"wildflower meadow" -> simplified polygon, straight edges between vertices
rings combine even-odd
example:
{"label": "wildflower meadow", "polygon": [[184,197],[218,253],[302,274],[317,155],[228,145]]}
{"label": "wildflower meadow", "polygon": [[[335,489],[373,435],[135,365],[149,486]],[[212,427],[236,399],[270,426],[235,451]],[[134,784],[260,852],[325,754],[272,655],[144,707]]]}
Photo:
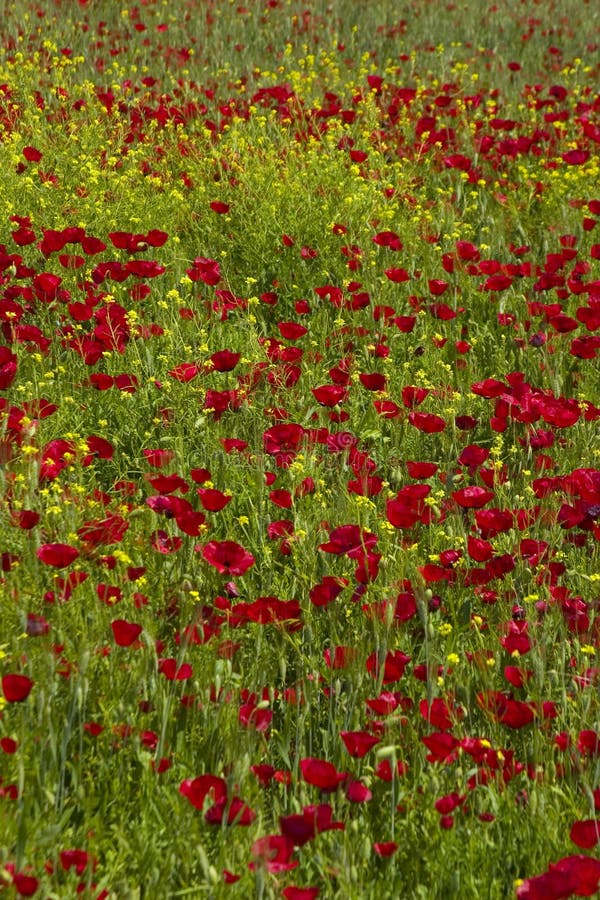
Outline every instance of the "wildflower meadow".
{"label": "wildflower meadow", "polygon": [[0,7],[0,897],[99,900],[187,898],[290,900],[546,900],[600,896],[600,10],[594,0],[377,0],[137,0],[17,0]]}

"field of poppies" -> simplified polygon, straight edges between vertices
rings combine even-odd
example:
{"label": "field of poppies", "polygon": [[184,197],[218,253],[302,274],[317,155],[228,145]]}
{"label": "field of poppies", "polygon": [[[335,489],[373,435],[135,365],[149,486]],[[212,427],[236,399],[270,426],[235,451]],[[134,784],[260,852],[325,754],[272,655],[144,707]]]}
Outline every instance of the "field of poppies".
{"label": "field of poppies", "polygon": [[69,898],[340,898],[544,900],[598,895],[600,877],[600,12],[586,0],[355,2],[351,0],[141,0],[133,6],[87,0],[2,3],[0,72],[0,897]]}

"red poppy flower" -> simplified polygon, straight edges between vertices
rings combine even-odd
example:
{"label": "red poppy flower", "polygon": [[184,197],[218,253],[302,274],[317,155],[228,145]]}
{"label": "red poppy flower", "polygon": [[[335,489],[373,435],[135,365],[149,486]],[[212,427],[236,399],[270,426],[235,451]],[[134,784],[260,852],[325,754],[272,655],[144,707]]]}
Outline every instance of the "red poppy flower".
{"label": "red poppy flower", "polygon": [[506,666],[504,669],[504,677],[512,686],[520,688],[525,686],[526,682],[530,680],[533,675],[533,670],[524,670],[520,667],[512,666]]}
{"label": "red poppy flower", "polygon": [[277,506],[284,509],[290,509],[293,504],[293,499],[290,491],[283,489],[275,489],[269,492],[269,499]]}
{"label": "red poppy flower", "polygon": [[215,370],[219,372],[228,372],[233,370],[237,365],[241,357],[241,353],[231,351],[227,349],[223,349],[212,354],[209,358]]}
{"label": "red poppy flower", "polygon": [[316,900],[320,893],[320,889],[317,887],[309,887],[287,886],[282,892],[282,896],[287,900]]}
{"label": "red poppy flower", "polygon": [[49,302],[56,299],[63,278],[52,273],[42,272],[33,277],[32,282],[35,294],[41,302]]}
{"label": "red poppy flower", "polygon": [[348,579],[331,576],[324,576],[321,582],[311,588],[309,595],[310,600],[312,604],[318,607],[325,607],[332,603],[348,584]]}
{"label": "red poppy flower", "polygon": [[393,267],[384,270],[384,273],[388,279],[394,283],[402,283],[408,281],[410,276],[406,269],[399,267]]}
{"label": "red poppy flower", "polygon": [[466,509],[473,508],[481,508],[494,498],[494,492],[475,485],[471,485],[453,492],[452,497],[459,506]]}
{"label": "red poppy flower", "polygon": [[582,412],[578,401],[572,398],[552,398],[548,397],[543,399],[540,403],[540,412],[545,422],[559,428],[565,428],[572,427],[580,419]]}
{"label": "red poppy flower", "polygon": [[367,699],[365,702],[367,707],[377,715],[389,715],[397,709],[401,701],[402,695],[398,692],[382,691],[378,697]]}
{"label": "red poppy flower", "polygon": [[212,541],[205,545],[202,551],[203,558],[221,574],[242,576],[255,562],[254,556],[234,541]]}
{"label": "red poppy flower", "polygon": [[487,278],[483,285],[483,289],[488,291],[497,292],[508,289],[513,284],[513,279],[511,276],[500,273],[499,274],[491,275]]}
{"label": "red poppy flower", "polygon": [[426,433],[437,433],[442,431],[446,428],[446,423],[444,419],[437,415],[429,413],[422,413],[412,411],[408,416],[409,423],[419,430]]}
{"label": "red poppy flower", "polygon": [[418,567],[419,572],[428,583],[433,583],[441,581],[446,581],[449,583],[454,583],[456,576],[453,570],[445,567],[432,564],[426,564],[426,565]]}
{"label": "red poppy flower", "polygon": [[330,804],[321,804],[314,806],[304,806],[302,814],[295,814],[280,817],[280,831],[297,846],[302,846],[315,837],[317,833],[330,830],[344,830],[344,823],[332,821],[332,812]]}
{"label": "red poppy flower", "polygon": [[150,545],[158,552],[165,554],[170,554],[178,551],[182,545],[182,539],[178,536],[169,536],[166,531],[160,529],[153,532],[150,536]]}
{"label": "red poppy flower", "polygon": [[359,803],[369,802],[372,798],[372,793],[363,782],[357,779],[352,779],[345,785],[345,793],[346,797],[350,802]]}
{"label": "red poppy flower", "polygon": [[466,799],[464,795],[460,795],[453,791],[452,793],[444,796],[437,799],[434,804],[436,811],[442,815],[447,815],[451,813],[462,805]]}
{"label": "red poppy flower", "polygon": [[324,661],[327,667],[333,670],[340,670],[350,667],[355,661],[358,655],[358,649],[350,646],[338,645],[331,649],[327,647],[323,652]]}
{"label": "red poppy flower", "polygon": [[304,336],[308,331],[307,327],[295,322],[291,321],[289,322],[278,322],[278,328],[280,333],[283,338],[287,340],[297,340]]}
{"label": "red poppy flower", "polygon": [[419,708],[421,714],[428,723],[440,731],[445,731],[450,730],[453,726],[454,722],[451,714],[454,713],[456,718],[460,718],[460,711],[456,710],[450,710],[445,700],[439,697],[434,699],[430,702],[425,699],[420,701]]}
{"label": "red poppy flower", "polygon": [[11,237],[17,246],[26,246],[35,242],[36,238],[35,232],[30,228],[21,225],[18,229],[11,233]]}
{"label": "red poppy flower", "polygon": [[421,739],[429,751],[426,757],[428,761],[433,763],[440,762],[450,763],[456,756],[455,752],[460,742],[452,735],[447,732],[436,732]]}
{"label": "red poppy flower", "polygon": [[381,492],[384,483],[382,478],[377,475],[364,475],[360,477],[347,482],[347,488],[349,492],[364,496],[371,497],[376,496]]}
{"label": "red poppy flower", "polygon": [[590,159],[590,153],[588,150],[578,149],[573,149],[562,154],[562,160],[569,165],[583,165]]}
{"label": "red poppy flower", "polygon": [[468,431],[474,429],[478,424],[478,420],[471,416],[466,415],[462,416],[455,416],[455,422],[456,426],[459,430]]}
{"label": "red poppy flower", "polygon": [[409,477],[414,479],[429,478],[435,475],[439,467],[438,464],[426,462],[414,461],[406,461],[406,466]]}
{"label": "red poppy flower", "polygon": [[412,658],[399,650],[394,651],[388,651],[382,662],[376,652],[372,653],[368,658],[366,662],[367,671],[375,678],[378,678],[383,670],[382,684],[388,684],[400,680],[404,673],[405,669]]}
{"label": "red poppy flower", "polygon": [[[449,285],[447,281],[440,279],[428,279],[428,287],[431,294],[435,296],[441,296],[448,289]],[[457,314],[444,304],[441,304],[445,310],[450,312],[449,318],[454,318]],[[444,316],[440,314],[439,318],[444,318]],[[433,315],[436,315],[435,311]]]}
{"label": "red poppy flower", "polygon": [[79,551],[74,547],[70,545],[62,543],[50,543],[41,545],[35,553],[42,563],[58,568],[64,568],[68,566],[79,557]]}
{"label": "red poppy flower", "polygon": [[269,873],[278,873],[290,870],[298,866],[298,862],[290,860],[296,848],[292,840],[282,834],[264,835],[256,840],[251,847],[251,854],[254,861],[248,865],[252,870],[263,866]]}
{"label": "red poppy flower", "polygon": [[288,623],[292,631],[300,624],[301,612],[298,600],[283,601],[276,597],[261,597],[250,603],[238,603],[230,614],[229,619],[231,627],[237,627],[249,621],[264,625],[277,622]]}
{"label": "red poppy flower", "polygon": [[580,896],[591,896],[596,893],[600,884],[600,860],[584,855],[576,855],[561,859],[557,863],[550,865],[548,871],[540,875],[525,880],[517,887],[517,900],[565,900],[573,895]]}
{"label": "red poppy flower", "polygon": [[43,153],[36,148],[32,146],[27,146],[23,148],[22,153],[26,160],[30,162],[38,162],[42,159]]}
{"label": "red poppy flower", "polygon": [[92,236],[84,235],[81,239],[81,246],[84,253],[89,256],[95,255],[105,250],[106,248],[106,244],[98,238]]}
{"label": "red poppy flower", "polygon": [[600,756],[600,736],[594,731],[588,729],[584,729],[579,732],[577,743],[577,749],[583,756],[592,757],[596,757]]}
{"label": "red poppy flower", "polygon": [[395,402],[388,400],[376,400],[372,402],[377,414],[384,418],[395,418],[399,416],[401,411],[397,404]]}
{"label": "red poppy flower", "polygon": [[593,849],[600,841],[600,820],[591,819],[576,821],[572,826],[570,833],[571,840],[580,847],[584,849]]}
{"label": "red poppy flower", "polygon": [[111,621],[111,627],[115,641],[119,646],[128,647],[135,643],[139,637],[143,629],[141,625],[129,622],[122,619]]}
{"label": "red poppy flower", "polygon": [[490,713],[496,721],[516,730],[532,723],[536,714],[533,704],[513,699],[511,696],[497,691],[490,690],[477,694],[477,701],[480,707]]}
{"label": "red poppy flower", "polygon": [[454,153],[444,158],[443,162],[447,168],[456,169],[463,171],[469,171],[472,165],[472,163],[470,159],[464,155],[459,153]]}
{"label": "red poppy flower", "polygon": [[475,445],[467,445],[460,453],[457,460],[460,465],[463,466],[473,467],[482,465],[488,458],[491,452],[486,448]]}
{"label": "red poppy flower", "polygon": [[187,482],[180,476],[176,474],[170,475],[157,475],[155,476],[145,473],[144,478],[155,490],[161,494],[169,494],[179,490],[183,493],[187,493],[189,489]]}
{"label": "red poppy flower", "polygon": [[361,731],[355,732],[341,731],[340,735],[350,756],[357,758],[362,758],[375,746],[380,743],[380,739],[367,732]]}
{"label": "red poppy flower", "polygon": [[203,484],[206,482],[211,480],[211,474],[209,469],[203,468],[195,468],[190,470],[190,475],[193,481],[198,484]]}
{"label": "red poppy flower", "polygon": [[346,773],[339,773],[331,763],[321,759],[311,757],[300,760],[300,768],[304,781],[317,787],[324,791],[328,791],[335,790],[340,783],[346,778]]}
{"label": "red poppy flower", "polygon": [[373,236],[372,239],[373,243],[379,246],[384,247],[396,252],[401,251],[403,247],[402,243],[398,235],[392,231],[382,231]]}
{"label": "red poppy flower", "polygon": [[201,257],[194,259],[192,267],[185,272],[193,282],[201,281],[208,285],[212,286],[216,285],[220,281],[221,275],[219,263],[212,259]]}
{"label": "red poppy flower", "polygon": [[409,409],[413,409],[422,403],[429,394],[430,390],[409,385],[402,388],[402,400],[405,407]]}
{"label": "red poppy flower", "polygon": [[2,691],[7,702],[11,703],[24,701],[28,696],[33,686],[34,682],[26,676],[19,674],[7,674],[2,677]]}
{"label": "red poppy flower", "polygon": [[257,778],[261,787],[264,788],[268,787],[271,783],[274,777],[276,771],[274,767],[268,764],[257,764],[250,766],[250,770]]}
{"label": "red poppy flower", "polygon": [[208,511],[215,512],[222,510],[232,499],[232,497],[225,494],[219,490],[206,488],[198,488],[197,491],[201,503],[204,509]]}
{"label": "red poppy flower", "polygon": [[114,448],[111,442],[97,435],[89,435],[86,439],[86,443],[88,447],[88,452],[82,461],[83,466],[89,465],[95,458],[109,460],[113,458]]}
{"label": "red poppy flower", "polygon": [[189,800],[196,809],[202,810],[207,796],[215,803],[227,797],[227,789],[225,779],[210,774],[206,774],[193,779],[187,779],[181,782],[179,789],[180,793]]}
{"label": "red poppy flower", "polygon": [[475,394],[488,399],[500,396],[503,393],[507,390],[507,386],[502,382],[493,378],[489,378],[481,382],[473,383],[471,386],[471,391]]}
{"label": "red poppy flower", "polygon": [[510,620],[505,627],[507,634],[501,638],[501,645],[506,649],[509,654],[517,653],[524,656],[531,648],[531,640],[528,634],[528,624],[527,620],[519,621]]}
{"label": "red poppy flower", "polygon": [[330,532],[329,541],[319,545],[319,549],[332,554],[339,555],[347,554],[352,559],[359,559],[364,553],[368,553],[377,544],[377,536],[371,532],[362,529],[357,525],[350,524],[337,527]]}
{"label": "red poppy flower", "polygon": [[268,429],[263,434],[263,445],[266,453],[274,457],[278,465],[285,467],[290,463],[299,449],[305,434],[305,429],[299,424],[286,422],[281,424],[275,425]]}
{"label": "red poppy flower", "polygon": [[31,510],[15,510],[10,513],[11,523],[24,530],[30,530],[36,526],[40,519],[40,515],[38,512]]}
{"label": "red poppy flower", "polygon": [[385,391],[387,381],[386,376],[380,373],[360,373],[359,378],[361,384],[369,391]]}
{"label": "red poppy flower", "polygon": [[234,796],[229,803],[224,799],[219,801],[207,811],[204,817],[207,824],[216,825],[234,825],[246,827],[250,826],[256,818],[256,813],[240,797]]}
{"label": "red poppy flower", "polygon": [[168,465],[173,459],[175,455],[173,450],[153,449],[155,450],[144,449],[143,454],[149,464],[153,467],[158,468],[162,468]]}
{"label": "red poppy flower", "polygon": [[270,522],[267,527],[267,535],[270,540],[275,540],[280,538],[284,539],[293,535],[294,531],[294,524],[292,520],[284,519]]}
{"label": "red poppy flower", "polygon": [[417,320],[415,316],[396,316],[393,321],[396,326],[400,332],[407,334],[413,331]]}
{"label": "red poppy flower", "polygon": [[477,262],[480,257],[480,253],[477,247],[473,243],[463,240],[456,240],[456,254],[459,260],[466,262]]}
{"label": "red poppy flower", "polygon": [[18,357],[7,347],[3,345],[0,349],[0,390],[7,390],[14,380],[17,371]]}
{"label": "red poppy flower", "polygon": [[168,371],[168,375],[181,383],[188,383],[199,374],[201,370],[199,365],[196,363],[189,363],[186,362],[179,364],[172,369]]}
{"label": "red poppy flower", "polygon": [[386,502],[386,513],[388,521],[396,528],[410,528],[419,521],[423,521],[426,517],[428,508],[424,502],[425,498],[431,493],[431,486],[421,483],[407,485],[398,492],[397,497]]}
{"label": "red poppy flower", "polygon": [[192,668],[188,663],[184,663],[179,666],[174,658],[162,658],[158,660],[158,671],[166,677],[170,681],[182,681],[187,680],[192,677]]}
{"label": "red poppy flower", "polygon": [[467,550],[469,557],[479,562],[484,562],[488,560],[493,556],[494,550],[492,546],[488,541],[473,537],[472,535],[469,535],[467,541]]}
{"label": "red poppy flower", "polygon": [[376,854],[382,858],[386,858],[392,856],[397,850],[399,846],[396,842],[392,841],[387,842],[379,842],[373,844],[373,848]]}
{"label": "red poppy flower", "polygon": [[513,515],[509,511],[493,508],[491,509],[481,509],[476,511],[475,516],[476,524],[484,540],[497,535],[512,528],[514,520]]}
{"label": "red poppy flower", "polygon": [[332,407],[344,401],[347,397],[348,393],[348,389],[340,385],[332,384],[334,385],[325,385],[312,389],[312,393],[319,404],[328,407]]}
{"label": "red poppy flower", "polygon": [[294,492],[294,498],[298,499],[301,497],[305,497],[309,494],[314,494],[317,488],[314,478],[309,474],[296,488]]}
{"label": "red poppy flower", "polygon": [[241,725],[247,728],[252,728],[259,732],[267,732],[272,721],[273,715],[272,710],[265,708],[259,708],[253,703],[248,703],[241,705],[238,714],[238,720]]}
{"label": "red poppy flower", "polygon": [[60,852],[60,859],[61,867],[66,871],[73,869],[79,876],[85,871],[89,864],[95,870],[97,862],[87,851],[79,849],[68,849]]}
{"label": "red poppy flower", "polygon": [[20,872],[15,872],[12,877],[13,881],[13,884],[18,895],[22,897],[31,897],[36,893],[39,887],[39,881],[36,877]]}

